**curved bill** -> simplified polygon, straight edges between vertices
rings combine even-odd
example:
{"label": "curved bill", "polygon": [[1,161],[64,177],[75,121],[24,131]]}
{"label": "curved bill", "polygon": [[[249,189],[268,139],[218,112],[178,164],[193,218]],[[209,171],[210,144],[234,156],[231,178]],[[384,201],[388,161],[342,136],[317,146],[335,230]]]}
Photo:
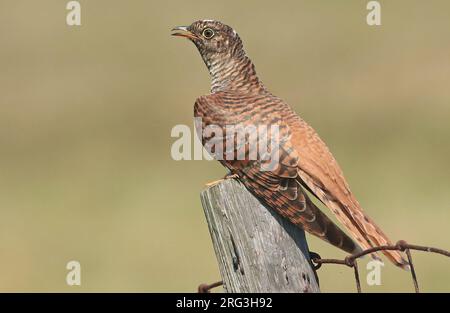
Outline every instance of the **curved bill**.
{"label": "curved bill", "polygon": [[172,33],[172,36],[176,36],[185,37],[191,39],[199,39],[196,35],[189,31],[187,26],[176,26],[178,27],[174,27],[171,31],[175,33]]}

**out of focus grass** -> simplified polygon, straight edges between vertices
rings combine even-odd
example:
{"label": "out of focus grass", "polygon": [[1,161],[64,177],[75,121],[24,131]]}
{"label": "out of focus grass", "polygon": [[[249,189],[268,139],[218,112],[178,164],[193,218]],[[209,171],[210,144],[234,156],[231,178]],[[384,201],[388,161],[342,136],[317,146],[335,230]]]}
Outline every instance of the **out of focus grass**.
{"label": "out of focus grass", "polygon": [[[0,7],[0,291],[194,291],[198,283],[218,280],[219,273],[198,196],[205,183],[223,175],[224,171],[215,161],[173,161],[170,156],[170,130],[176,124],[191,124],[194,99],[209,92],[209,79],[205,67],[191,43],[168,36],[171,27],[203,18],[221,19],[237,29],[264,82],[273,92],[286,100],[321,134],[339,161],[353,190],[367,211],[392,238],[449,249],[450,193],[450,57],[449,1],[382,1],[382,26],[373,28],[365,24],[365,2],[359,0],[332,3],[328,1],[284,1],[280,3],[265,1],[177,1],[154,3],[147,1],[81,1],[83,26],[70,28],[65,23],[65,1],[2,0]],[[450,291],[449,261],[443,257],[414,253],[420,285],[424,291]],[[322,291],[354,291],[352,273],[347,268],[323,267],[320,272]],[[363,281],[363,291],[413,291],[408,274],[386,263],[380,287],[367,287]],[[82,287],[68,287],[65,282],[66,263],[71,260],[79,260],[82,267]],[[314,238],[309,238],[310,248],[325,257],[343,257],[342,253]]]}

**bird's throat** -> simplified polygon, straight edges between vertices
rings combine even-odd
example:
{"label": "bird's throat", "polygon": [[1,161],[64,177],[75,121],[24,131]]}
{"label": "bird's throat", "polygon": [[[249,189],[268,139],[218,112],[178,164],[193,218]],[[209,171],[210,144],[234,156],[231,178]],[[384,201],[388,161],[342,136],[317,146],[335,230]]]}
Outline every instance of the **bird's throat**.
{"label": "bird's throat", "polygon": [[222,91],[242,91],[254,88],[262,88],[262,85],[257,76],[254,65],[248,57],[244,54],[236,56],[224,55],[220,55],[204,60],[209,70],[211,77],[211,92],[214,93]]}

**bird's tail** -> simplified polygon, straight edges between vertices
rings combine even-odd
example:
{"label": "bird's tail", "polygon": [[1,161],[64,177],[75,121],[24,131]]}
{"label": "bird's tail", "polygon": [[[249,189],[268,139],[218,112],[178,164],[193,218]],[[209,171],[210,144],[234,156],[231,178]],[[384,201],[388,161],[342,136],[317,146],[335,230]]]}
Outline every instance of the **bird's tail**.
{"label": "bird's tail", "polygon": [[[327,206],[335,213],[336,217],[340,220],[362,248],[367,249],[380,246],[392,245],[392,243],[380,228],[375,223],[372,219],[363,212],[356,200],[354,200],[350,206],[339,205],[339,203],[334,201],[328,201]],[[409,262],[403,257],[401,252],[396,250],[382,250],[382,253],[394,264],[404,269],[409,270]],[[375,252],[371,256],[376,259],[379,259]]]}
{"label": "bird's tail", "polygon": [[307,221],[302,223],[302,227],[308,232],[314,235],[340,249],[348,253],[353,254],[358,253],[362,251],[361,247],[341,229],[327,216],[311,201],[306,193],[303,194],[306,204],[307,210],[313,213],[315,217],[314,221],[310,222]]}
{"label": "bird's tail", "polygon": [[[368,239],[366,239],[370,245],[370,247],[385,246],[391,246],[393,245],[389,239],[379,227],[375,223],[371,218],[361,211],[361,212],[362,220],[359,216],[358,221],[367,230],[366,232]],[[400,267],[408,271],[410,268],[409,262],[405,259],[400,251],[396,250],[382,250],[382,252],[391,262]]]}

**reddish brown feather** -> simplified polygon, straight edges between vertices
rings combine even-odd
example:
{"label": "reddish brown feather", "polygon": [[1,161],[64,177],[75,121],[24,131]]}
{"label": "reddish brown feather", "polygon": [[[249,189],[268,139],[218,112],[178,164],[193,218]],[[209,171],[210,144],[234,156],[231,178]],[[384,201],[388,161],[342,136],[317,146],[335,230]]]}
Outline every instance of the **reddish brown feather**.
{"label": "reddish brown feather", "polygon": [[[381,230],[364,212],[351,192],[339,166],[325,144],[311,127],[304,121],[283,101],[269,92],[259,80],[252,62],[245,54],[240,38],[232,28],[217,21],[198,21],[189,26],[189,30],[201,38],[201,32],[206,26],[214,29],[217,35],[210,40],[193,40],[208,68],[212,77],[212,94],[198,98],[195,104],[195,116],[202,118],[203,128],[209,125],[215,125],[223,128],[227,125],[278,125],[283,139],[279,142],[280,150],[280,160],[277,167],[270,171],[260,171],[261,160],[221,160],[222,164],[239,176],[240,181],[257,197],[271,208],[287,218],[292,222],[309,232],[348,252],[353,252],[359,248],[353,241],[315,206],[307,196],[302,186],[308,190],[329,208],[355,239],[363,249],[392,243]],[[398,251],[382,251],[397,266],[406,267],[407,262]],[[245,148],[247,153],[256,143],[249,139]]]}

